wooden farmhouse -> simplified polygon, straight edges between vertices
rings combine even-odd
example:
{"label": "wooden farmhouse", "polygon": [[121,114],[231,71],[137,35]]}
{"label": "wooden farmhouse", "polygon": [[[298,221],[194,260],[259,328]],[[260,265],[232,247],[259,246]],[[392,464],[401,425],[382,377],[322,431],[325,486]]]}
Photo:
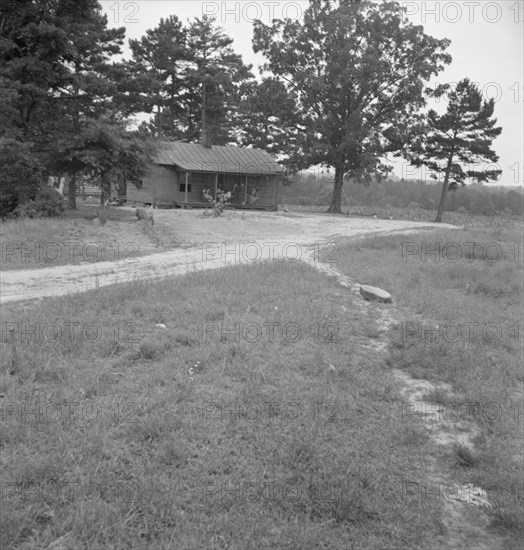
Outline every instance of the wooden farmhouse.
{"label": "wooden farmhouse", "polygon": [[154,166],[148,175],[137,185],[127,182],[127,204],[151,205],[155,207],[210,207],[210,198],[215,200],[225,193],[232,208],[278,210],[282,168],[266,150],[211,145],[205,135],[201,143],[193,144],[177,142],[162,142],[157,153]]}

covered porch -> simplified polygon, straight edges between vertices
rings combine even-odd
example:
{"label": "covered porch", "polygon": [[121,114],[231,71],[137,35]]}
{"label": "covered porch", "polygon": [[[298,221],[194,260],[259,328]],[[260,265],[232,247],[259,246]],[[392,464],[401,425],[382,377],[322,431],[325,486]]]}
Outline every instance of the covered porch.
{"label": "covered porch", "polygon": [[275,175],[261,175],[214,173],[195,171],[180,171],[178,175],[178,187],[176,196],[170,204],[165,201],[157,201],[157,206],[172,206],[182,208],[207,208],[212,206],[221,196],[225,196],[226,208],[233,209],[256,210],[274,210],[278,209],[279,187],[279,178]]}

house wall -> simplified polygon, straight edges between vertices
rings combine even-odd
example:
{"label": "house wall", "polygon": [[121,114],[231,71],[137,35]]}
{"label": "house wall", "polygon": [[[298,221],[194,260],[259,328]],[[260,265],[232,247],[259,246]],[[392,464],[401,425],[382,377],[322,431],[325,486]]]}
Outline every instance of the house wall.
{"label": "house wall", "polygon": [[178,186],[178,182],[179,176],[174,167],[161,165],[155,165],[147,175],[142,180],[142,188],[139,189],[131,183],[127,183],[127,201],[134,201],[143,203],[168,202],[179,199]]}
{"label": "house wall", "polygon": [[155,189],[155,197],[156,201],[170,202],[177,199],[178,193],[179,174],[173,166],[165,166],[155,166],[151,178],[154,183]]}
{"label": "house wall", "polygon": [[274,187],[274,195],[273,206],[278,207],[279,204],[281,199],[281,192],[282,178],[278,176],[273,176],[272,179],[274,179],[275,186]]}
{"label": "house wall", "polygon": [[[131,183],[127,183],[127,201],[153,204],[157,202],[184,202],[186,197],[184,188],[187,174],[183,171],[177,171],[174,166],[155,165],[150,172],[142,181],[142,188],[138,189]],[[255,187],[259,187],[257,206],[269,207],[278,205],[279,197],[279,176],[247,176],[247,194],[249,195]],[[215,185],[215,173],[190,172],[188,181],[190,189],[187,194],[187,202],[205,202],[202,191],[206,188],[210,189],[213,196]],[[245,200],[245,193],[244,188],[246,180],[246,175],[224,174],[218,174],[218,186],[223,188],[226,192],[233,191],[235,184],[241,189],[236,196],[232,197],[231,204],[243,204]],[[273,179],[275,179],[275,192],[273,192]]]}
{"label": "house wall", "polygon": [[126,191],[126,201],[132,204],[133,202],[144,203],[153,203],[153,188],[152,183],[146,179],[142,181],[142,188],[138,189],[132,182],[128,181]]}
{"label": "house wall", "polygon": [[259,187],[258,195],[258,199],[256,203],[257,206],[274,206],[278,205],[278,199],[277,188],[275,188],[275,196],[273,190],[273,184],[274,176],[248,176],[248,196],[254,187]]}

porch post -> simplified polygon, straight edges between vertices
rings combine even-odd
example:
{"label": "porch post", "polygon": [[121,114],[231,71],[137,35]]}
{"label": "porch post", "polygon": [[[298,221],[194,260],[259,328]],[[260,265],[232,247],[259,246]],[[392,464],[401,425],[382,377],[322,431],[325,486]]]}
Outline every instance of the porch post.
{"label": "porch post", "polygon": [[247,205],[247,194],[248,180],[248,176],[246,173],[245,178],[245,190],[244,205]]}
{"label": "porch post", "polygon": [[275,204],[275,176],[271,177],[272,183],[272,205],[274,208]]}
{"label": "porch post", "polygon": [[187,204],[188,194],[188,189],[189,173],[190,172],[186,171],[185,176],[185,196],[184,200],[185,204]]}
{"label": "porch post", "polygon": [[215,174],[214,187],[214,197],[215,203],[217,200],[217,196],[218,178],[219,177],[218,173]]}

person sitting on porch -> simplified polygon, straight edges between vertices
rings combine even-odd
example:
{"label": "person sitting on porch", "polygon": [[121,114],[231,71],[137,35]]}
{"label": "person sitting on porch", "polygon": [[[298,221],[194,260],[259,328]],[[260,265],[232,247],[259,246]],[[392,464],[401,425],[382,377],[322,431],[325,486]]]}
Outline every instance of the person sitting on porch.
{"label": "person sitting on porch", "polygon": [[214,200],[211,194],[211,190],[207,188],[204,188],[203,191],[203,195],[204,201],[210,202],[214,202]]}
{"label": "person sitting on porch", "polygon": [[231,192],[227,192],[227,193],[222,189],[221,188],[219,192],[217,189],[217,198],[218,202],[227,203],[228,203],[231,197]]}
{"label": "person sitting on porch", "polygon": [[257,202],[259,197],[258,194],[259,189],[258,187],[254,187],[250,195],[248,197],[248,204],[255,205]]}
{"label": "person sitting on porch", "polygon": [[244,183],[235,183],[234,187],[233,188],[232,194],[234,198],[234,203],[237,204],[245,204],[244,201]]}

